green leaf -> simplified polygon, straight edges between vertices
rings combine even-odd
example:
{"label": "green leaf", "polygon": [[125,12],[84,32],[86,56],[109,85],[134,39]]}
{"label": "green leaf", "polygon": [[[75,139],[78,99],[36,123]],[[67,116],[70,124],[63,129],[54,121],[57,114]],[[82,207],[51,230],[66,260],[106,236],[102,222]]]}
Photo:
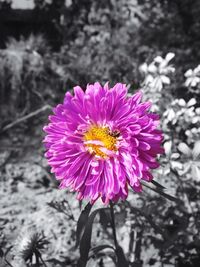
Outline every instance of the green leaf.
{"label": "green leaf", "polygon": [[111,246],[107,244],[103,244],[105,245],[99,245],[92,248],[90,249],[92,250],[90,250],[93,255],[89,256],[92,257],[94,255],[96,255],[101,251],[105,249],[110,249],[114,250],[115,249]]}
{"label": "green leaf", "polygon": [[79,247],[78,246],[80,242],[80,240],[83,234],[84,229],[88,219],[92,206],[92,204],[90,204],[90,201],[85,207],[83,211],[82,211],[80,215],[77,223],[76,236],[76,243],[75,247]]}
{"label": "green leaf", "polygon": [[192,177],[196,180],[195,181],[199,182],[200,180],[200,171],[199,167],[193,164],[191,170]]}
{"label": "green leaf", "polygon": [[2,249],[0,247],[0,258],[3,258],[4,257],[4,253]]}
{"label": "green leaf", "polygon": [[170,140],[168,141],[166,141],[163,146],[164,146],[165,153],[168,157],[171,153],[172,151],[172,141]]}
{"label": "green leaf", "polygon": [[182,142],[180,144],[179,142],[178,149],[179,151],[183,153],[183,154],[187,156],[191,156],[191,150],[188,146],[188,145]]}
{"label": "green leaf", "polygon": [[200,154],[200,141],[196,141],[198,142],[195,142],[194,147],[192,152],[194,159],[197,159]]}
{"label": "green leaf", "polygon": [[90,250],[91,245],[92,229],[94,220],[96,216],[99,212],[103,210],[107,210],[109,208],[100,208],[92,212],[87,221],[83,235],[80,242],[80,258],[77,264],[77,267],[85,267],[87,263],[88,259],[88,255]]}
{"label": "green leaf", "polygon": [[188,107],[194,106],[197,102],[195,98],[192,98],[188,101],[187,106]]}
{"label": "green leaf", "polygon": [[110,212],[109,210],[104,211],[106,210],[102,210],[100,213],[100,221],[99,221],[103,228],[105,229],[105,227],[107,227],[110,223],[111,219]]}
{"label": "green leaf", "polygon": [[117,267],[129,267],[129,265],[124,254],[122,247],[118,246],[115,251],[117,258]]}
{"label": "green leaf", "polygon": [[162,190],[166,189],[164,186],[154,180],[152,180],[151,183],[153,184],[157,187]]}
{"label": "green leaf", "polygon": [[144,181],[141,181],[142,185],[143,185],[155,192],[161,195],[167,199],[172,201],[179,202],[181,201],[175,197],[168,194],[163,191],[163,189],[159,189],[161,188],[155,186],[151,183],[148,183]]}

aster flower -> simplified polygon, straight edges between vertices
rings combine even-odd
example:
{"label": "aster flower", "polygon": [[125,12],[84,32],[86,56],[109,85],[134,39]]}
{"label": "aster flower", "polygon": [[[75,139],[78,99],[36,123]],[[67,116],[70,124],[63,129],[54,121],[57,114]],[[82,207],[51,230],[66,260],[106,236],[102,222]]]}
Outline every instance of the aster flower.
{"label": "aster flower", "polygon": [[47,134],[44,140],[47,149],[46,156],[52,172],[60,182],[60,188],[68,188],[72,191],[78,192],[78,199],[88,198],[92,203],[100,197],[104,203],[108,203],[110,200],[127,199],[129,185],[136,192],[142,192],[141,180],[151,181],[153,177],[150,170],[160,166],[156,159],[157,155],[163,153],[163,149],[161,146],[162,138],[162,132],[157,129],[159,122],[159,115],[148,112],[151,106],[150,102],[141,103],[142,93],[138,92],[129,98],[127,95],[127,89],[126,85],[120,83],[116,84],[113,88],[109,88],[108,83],[104,86],[96,83],[93,85],[88,85],[85,92],[78,85],[74,89],[74,97],[67,91],[63,103],[54,108],[54,114],[49,117],[50,123],[43,128]]}

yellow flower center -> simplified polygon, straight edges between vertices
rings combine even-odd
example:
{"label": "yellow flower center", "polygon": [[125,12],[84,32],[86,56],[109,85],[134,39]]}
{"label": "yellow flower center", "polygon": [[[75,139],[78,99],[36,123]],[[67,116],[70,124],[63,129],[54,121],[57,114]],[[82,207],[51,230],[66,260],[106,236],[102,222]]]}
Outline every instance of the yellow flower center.
{"label": "yellow flower center", "polygon": [[118,131],[110,132],[109,128],[107,127],[92,126],[85,134],[84,137],[84,142],[90,153],[100,157],[102,158],[106,158],[112,156],[114,152],[118,150],[116,145],[117,143],[117,137],[119,136],[119,132]]}

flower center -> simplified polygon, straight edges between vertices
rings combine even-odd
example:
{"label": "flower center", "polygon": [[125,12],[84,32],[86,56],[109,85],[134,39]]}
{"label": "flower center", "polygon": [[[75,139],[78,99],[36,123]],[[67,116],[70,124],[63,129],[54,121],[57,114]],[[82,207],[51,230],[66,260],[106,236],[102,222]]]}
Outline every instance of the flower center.
{"label": "flower center", "polygon": [[102,158],[105,158],[113,156],[117,150],[118,150],[116,145],[117,143],[117,139],[119,136],[119,132],[117,131],[111,132],[109,128],[107,127],[92,126],[85,134],[84,137],[84,143],[88,149],[88,151],[92,154],[93,154]]}

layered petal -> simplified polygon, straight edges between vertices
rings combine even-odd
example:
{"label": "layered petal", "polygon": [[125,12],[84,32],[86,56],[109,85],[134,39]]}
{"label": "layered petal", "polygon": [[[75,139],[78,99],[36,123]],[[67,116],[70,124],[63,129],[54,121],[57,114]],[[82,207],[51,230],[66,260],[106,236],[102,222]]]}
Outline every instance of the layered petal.
{"label": "layered petal", "polygon": [[136,192],[142,192],[141,180],[143,179],[150,182],[153,178],[151,170],[159,167],[157,160],[157,155],[163,153],[164,151],[161,145],[163,138],[162,131],[158,130],[159,120],[159,116],[150,112],[151,102],[141,102],[142,94],[140,91],[129,97],[127,95],[127,88],[125,84],[118,83],[114,87],[110,88],[108,83],[104,87],[97,83],[93,84],[88,84],[85,90],[78,86],[74,87],[74,95],[68,92],[66,93],[63,104],[59,104],[53,110],[53,115],[49,116],[49,124],[43,128],[46,133],[44,140],[46,151],[45,155],[52,171],[60,182],[60,188],[67,188],[78,193],[77,199],[89,198],[92,203],[100,197],[104,203],[109,203],[110,200],[116,201],[120,199],[125,200],[128,194],[128,185]]}

